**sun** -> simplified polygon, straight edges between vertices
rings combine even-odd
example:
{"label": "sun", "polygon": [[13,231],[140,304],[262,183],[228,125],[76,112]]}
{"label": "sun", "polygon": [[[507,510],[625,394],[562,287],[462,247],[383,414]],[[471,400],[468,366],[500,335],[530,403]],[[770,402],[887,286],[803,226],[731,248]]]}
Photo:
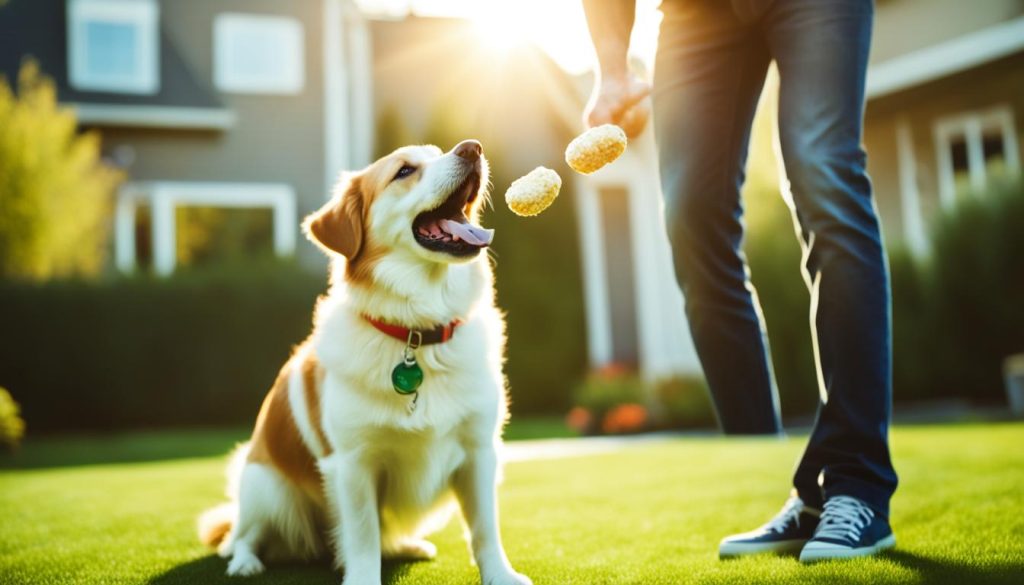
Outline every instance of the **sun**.
{"label": "sun", "polygon": [[475,27],[477,35],[485,46],[503,52],[531,43],[524,12],[504,3],[494,2],[480,2],[472,7],[470,18]]}
{"label": "sun", "polygon": [[473,23],[484,46],[501,53],[530,44],[539,47],[561,66],[571,72],[581,72],[591,67],[593,60],[593,52],[581,4],[576,0],[472,0],[466,3],[466,13]]}

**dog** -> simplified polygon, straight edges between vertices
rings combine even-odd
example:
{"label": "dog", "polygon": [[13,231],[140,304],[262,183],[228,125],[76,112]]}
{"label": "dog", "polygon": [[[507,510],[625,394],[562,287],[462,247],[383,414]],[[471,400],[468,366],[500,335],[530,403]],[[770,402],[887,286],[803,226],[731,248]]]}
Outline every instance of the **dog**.
{"label": "dog", "polygon": [[228,575],[253,575],[264,571],[264,561],[317,558],[332,552],[336,566],[344,572],[343,585],[380,584],[382,559],[433,559],[437,548],[424,537],[447,523],[456,507],[461,508],[473,557],[486,585],[524,585],[532,582],[511,567],[500,539],[496,496],[500,473],[501,432],[507,417],[506,383],[502,369],[505,340],[504,317],[495,304],[492,267],[485,251],[494,232],[476,226],[487,192],[489,167],[478,141],[465,140],[446,153],[434,146],[403,147],[338,182],[331,200],[303,221],[305,235],[332,258],[330,285],[315,307],[313,332],[284,365],[261,407],[250,442],[237,448],[228,466],[228,502],[205,512],[199,520],[200,539],[228,559]]}

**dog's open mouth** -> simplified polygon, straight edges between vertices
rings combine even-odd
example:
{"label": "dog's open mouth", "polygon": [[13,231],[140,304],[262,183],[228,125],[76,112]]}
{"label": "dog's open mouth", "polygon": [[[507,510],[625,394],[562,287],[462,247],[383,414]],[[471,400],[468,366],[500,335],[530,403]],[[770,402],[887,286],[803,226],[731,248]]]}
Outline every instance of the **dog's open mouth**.
{"label": "dog's open mouth", "polygon": [[419,214],[414,221],[412,227],[414,236],[418,244],[429,250],[450,254],[456,256],[471,256],[490,244],[493,238],[493,230],[479,227],[470,223],[464,212],[467,204],[475,197],[480,186],[480,175],[473,171],[462,184],[457,187],[439,207]]}

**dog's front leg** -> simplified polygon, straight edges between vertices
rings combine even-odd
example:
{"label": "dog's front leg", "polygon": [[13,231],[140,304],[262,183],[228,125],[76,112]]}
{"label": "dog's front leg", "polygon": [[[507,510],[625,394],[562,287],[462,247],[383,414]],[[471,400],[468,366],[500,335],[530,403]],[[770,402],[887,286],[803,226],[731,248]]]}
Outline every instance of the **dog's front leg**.
{"label": "dog's front leg", "polygon": [[361,464],[357,456],[344,457],[336,456],[332,471],[333,479],[331,487],[337,507],[340,525],[335,528],[336,543],[340,564],[344,564],[344,576],[343,585],[381,585],[381,548],[380,525],[374,473]]}
{"label": "dog's front leg", "polygon": [[496,485],[498,459],[495,446],[488,444],[473,449],[455,477],[454,488],[470,533],[470,544],[481,574],[483,585],[531,585],[531,579],[516,572],[511,566],[501,543],[498,520]]}

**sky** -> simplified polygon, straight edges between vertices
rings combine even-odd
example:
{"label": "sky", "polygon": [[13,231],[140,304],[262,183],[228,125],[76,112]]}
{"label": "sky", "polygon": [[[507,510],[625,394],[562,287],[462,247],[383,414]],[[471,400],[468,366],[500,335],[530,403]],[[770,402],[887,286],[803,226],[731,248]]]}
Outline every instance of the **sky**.
{"label": "sky", "polygon": [[[594,54],[580,0],[355,0],[366,13],[400,17],[406,15],[458,17],[470,19],[478,26],[482,42],[493,44],[493,49],[508,49],[524,43],[532,43],[542,49],[560,66],[570,73],[577,74],[590,70],[594,63]],[[638,11],[633,33],[631,53],[649,67],[653,62],[660,16],[656,8],[660,0],[637,0]]]}

